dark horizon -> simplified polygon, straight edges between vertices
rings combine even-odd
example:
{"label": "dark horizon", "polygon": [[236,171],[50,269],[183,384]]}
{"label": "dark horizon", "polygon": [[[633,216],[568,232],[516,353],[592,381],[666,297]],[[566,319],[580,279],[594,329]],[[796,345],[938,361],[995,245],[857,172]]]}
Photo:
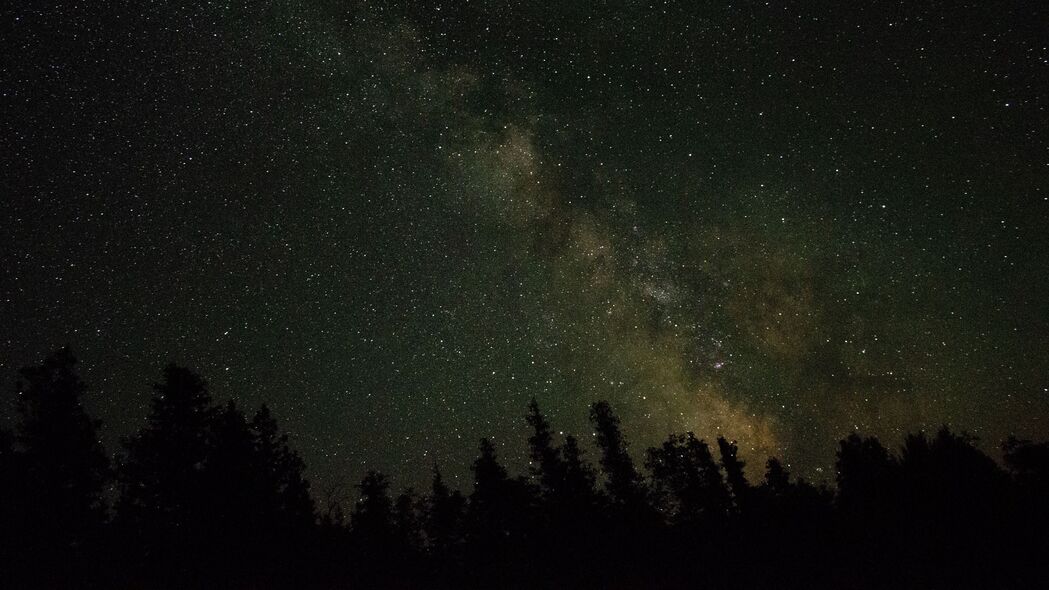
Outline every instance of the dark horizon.
{"label": "dark horizon", "polygon": [[[533,397],[522,419],[530,428],[528,473],[515,477],[506,470],[491,439],[481,438],[469,490],[452,489],[435,463],[428,488],[395,491],[381,471],[369,470],[354,488],[311,489],[303,461],[266,405],[256,411],[214,401],[202,376],[171,363],[154,387],[146,426],[123,440],[114,461],[108,458],[82,402],[88,390],[78,374],[75,356],[63,347],[38,366],[23,367],[16,395],[19,420],[13,433],[0,428],[0,568],[11,588],[336,588],[661,588],[700,585],[729,588],[910,588],[1026,587],[1044,577],[1041,558],[1049,547],[1049,442],[1009,439],[1002,444],[1003,466],[976,448],[972,437],[942,428],[934,434],[910,433],[895,452],[876,439],[854,433],[839,442],[835,462],[836,489],[806,482],[775,457],[767,459],[761,479],[750,478],[736,442],[720,436],[711,444],[689,432],[674,434],[637,457],[612,406],[601,400],[588,408],[596,451],[588,454],[573,435],[559,436]],[[763,557],[753,565],[750,551]]]}
{"label": "dark horizon", "polygon": [[[417,489],[430,485],[434,469],[438,468],[453,490],[467,492],[474,478],[468,466],[456,466],[434,457],[429,463],[424,481],[398,481],[396,464],[387,466],[375,461],[361,473],[312,474],[308,464],[304,463],[303,475],[311,482],[311,496],[315,502],[324,501],[318,494],[333,486],[343,490],[353,488],[368,471],[382,473],[392,490]],[[148,427],[149,406],[165,373],[174,367],[199,377],[211,402],[217,409],[232,404],[247,416],[262,408],[272,411],[272,404],[264,401],[258,406],[247,406],[240,399],[215,392],[208,377],[190,367],[168,362],[151,378],[144,378],[143,382],[148,383],[149,399],[136,429],[117,438],[101,436],[99,442],[106,458],[113,465],[121,460],[121,449],[128,437]],[[1008,466],[1004,459],[1007,441],[1041,441],[1045,440],[1013,431],[999,441],[987,440],[969,431],[953,429],[950,423],[943,422],[931,428],[899,434],[900,442],[911,436],[927,436],[941,431],[954,432],[1003,468]],[[526,419],[524,408],[518,414],[518,437],[509,442],[487,437],[502,456],[510,450],[510,460],[503,459],[510,477],[530,477],[535,459],[527,454],[532,428]],[[579,441],[581,451],[591,456],[601,451],[592,427],[583,432],[568,432],[558,427],[557,422],[548,421],[552,437],[551,442],[556,445],[563,444],[567,436]],[[754,455],[741,447],[738,455],[745,464],[745,477],[761,480],[766,474],[766,462],[772,459],[782,461],[785,469],[792,470],[793,466],[782,457],[774,455]],[[6,391],[2,401],[12,410],[8,422],[0,425],[0,430],[15,432],[19,420],[17,406],[19,388],[25,385],[25,376],[18,378]],[[100,434],[106,431],[106,423],[94,417],[92,398],[97,397],[90,383],[82,382],[84,387],[80,403]],[[818,479],[794,474],[816,487],[836,488],[836,473],[833,467]],[[65,346],[54,351],[40,362],[45,363],[61,354],[68,354],[74,361],[78,378],[82,372],[82,362],[71,347]],[[298,454],[310,455],[306,444],[287,432],[281,418],[282,433],[288,437],[289,447]],[[865,438],[878,438],[875,434],[858,429],[833,442],[831,446],[853,435]],[[670,437],[696,433],[689,431],[668,431],[660,444]],[[737,445],[741,442],[727,431],[718,434]],[[516,452],[525,458],[524,464],[515,464],[513,457]],[[607,400],[593,400],[586,407],[588,413],[595,403],[607,403]],[[903,447],[888,444],[888,451],[898,453]],[[464,448],[473,451],[472,441],[464,441]],[[115,488],[109,488],[107,495],[116,494]],[[831,457],[836,458],[833,448],[828,452]],[[517,443],[521,449],[508,448]],[[465,475],[461,482],[459,472]],[[538,402],[534,397],[529,403]],[[622,427],[629,432],[628,425]],[[37,365],[31,364],[20,369]]]}
{"label": "dark horizon", "polygon": [[[383,473],[393,489],[420,488],[429,484],[435,465],[440,467],[451,488],[465,492],[473,484],[468,465],[458,465],[432,455],[426,467],[423,479],[415,480],[397,476],[401,465],[396,462],[386,464],[365,458],[368,466],[359,471],[315,473],[306,462],[304,475],[315,484],[310,490],[314,501],[322,501],[318,489],[334,488],[351,489],[369,470]],[[98,420],[98,430],[108,461],[118,462],[122,441],[130,435],[147,426],[148,402],[166,366],[183,366],[169,361],[159,364],[154,376],[141,378],[143,395],[148,396],[143,404],[140,419],[129,423],[134,430],[127,432],[115,432],[102,420]],[[527,476],[532,462],[525,451],[530,433],[528,425],[519,411],[516,433],[499,441],[487,436],[504,456],[510,476]],[[988,440],[971,431],[954,428],[955,432],[965,436],[970,443],[998,463],[1003,464],[1003,446],[1008,439],[1041,441],[1049,438],[1014,431],[999,440]],[[191,366],[185,369],[202,376],[207,383],[209,394],[218,407],[233,402],[243,411],[250,414],[260,407],[273,408],[273,404],[263,399],[258,406],[249,406],[237,397],[214,389],[209,379]],[[2,405],[8,410],[1,416],[0,429],[13,430],[17,419],[17,396],[11,395],[22,380],[16,377],[4,390]],[[765,461],[771,459],[784,460],[783,456],[755,454],[753,449],[741,448],[740,457],[747,463],[746,476],[759,479],[764,476]],[[563,441],[566,435],[576,436],[585,452],[593,453],[598,450],[590,428],[576,433],[555,427],[555,441]],[[801,475],[810,484],[835,488],[834,453],[828,449],[828,454],[832,459],[829,469],[816,472],[816,477]],[[96,416],[94,409],[106,403],[85,379],[85,394],[81,400],[88,415]],[[900,433],[901,441],[904,435],[934,433],[943,429],[952,430],[952,423],[943,422],[911,432]],[[305,456],[310,456],[309,441],[297,439],[292,432],[286,432],[292,449],[302,448]],[[83,362],[76,355],[76,351],[67,345],[60,350],[68,350],[77,359],[77,373],[83,373]],[[877,436],[857,428],[846,435]],[[717,436],[727,436],[735,443],[740,443],[731,433],[721,432]],[[470,442],[464,440],[463,450],[472,449]],[[664,436],[674,436],[682,433],[669,430]],[[785,465],[789,470],[795,467],[785,460]],[[602,400],[590,400],[587,407]],[[116,489],[109,489],[108,495],[114,494]]]}

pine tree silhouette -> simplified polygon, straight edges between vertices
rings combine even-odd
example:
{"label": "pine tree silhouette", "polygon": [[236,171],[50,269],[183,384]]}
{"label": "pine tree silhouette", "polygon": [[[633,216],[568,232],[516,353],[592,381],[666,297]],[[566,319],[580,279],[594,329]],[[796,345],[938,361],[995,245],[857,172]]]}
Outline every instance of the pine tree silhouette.
{"label": "pine tree silhouette", "polygon": [[479,537],[496,539],[510,535],[510,509],[511,481],[506,471],[497,459],[494,447],[489,439],[483,438],[479,444],[480,455],[473,463],[474,482],[473,491],[469,499],[469,508],[472,534]]}
{"label": "pine tree silhouette", "polygon": [[785,494],[789,488],[789,474],[784,468],[781,462],[776,457],[770,457],[766,464],[765,485],[773,494],[780,495]]}
{"label": "pine tree silhouette", "polygon": [[123,442],[127,454],[118,471],[121,494],[117,506],[117,526],[131,543],[126,550],[141,582],[162,587],[210,583],[231,587],[251,587],[276,581],[275,576],[289,567],[305,564],[305,540],[316,520],[301,458],[287,447],[287,440],[265,406],[249,422],[233,401],[220,408],[213,406],[206,382],[190,370],[172,365],[165,369],[163,382],[155,385],[151,413],[143,430]]}
{"label": "pine tree silhouette", "polygon": [[474,483],[468,506],[467,521],[468,558],[479,580],[486,580],[488,584],[497,584],[499,579],[509,577],[520,581],[525,574],[525,566],[531,553],[531,526],[535,504],[529,487],[524,479],[511,479],[503,466],[499,463],[494,446],[488,438],[480,439],[479,450],[480,454],[473,464]]}
{"label": "pine tree silhouette", "polygon": [[437,561],[452,562],[458,559],[458,552],[463,541],[466,506],[466,500],[458,490],[451,490],[447,485],[436,462],[433,466],[433,475],[430,494],[427,499],[423,525],[428,551]]}
{"label": "pine tree silhouette", "polygon": [[533,475],[538,479],[542,493],[549,495],[562,487],[565,474],[565,467],[561,457],[560,449],[554,446],[552,434],[548,423],[540,410],[536,400],[533,396],[528,406],[529,413],[526,417],[527,422],[534,430],[528,440]]}
{"label": "pine tree silhouette", "polygon": [[652,474],[656,496],[662,500],[664,513],[673,521],[679,523],[699,520],[704,517],[711,518],[724,517],[729,506],[729,494],[717,465],[707,444],[690,432],[685,435],[671,435],[661,447],[649,449],[646,465]]}
{"label": "pine tree silhouette", "polygon": [[745,463],[737,458],[738,449],[736,443],[727,441],[724,437],[719,436],[717,440],[721,459],[721,466],[724,470],[729,489],[736,510],[743,510],[749,500],[750,487],[745,477],[744,471]]}
{"label": "pine tree silhouette", "polygon": [[600,463],[606,478],[605,487],[613,504],[636,511],[646,503],[646,494],[643,479],[636,469],[627,449],[627,444],[620,430],[618,419],[607,402],[602,401],[591,405],[590,419],[595,429],[597,445],[601,452]]}
{"label": "pine tree silhouette", "polygon": [[838,502],[844,509],[856,512],[876,509],[895,495],[898,482],[898,465],[895,459],[883,445],[875,438],[861,438],[857,433],[853,433],[840,442],[836,464],[836,476],[838,487]]}
{"label": "pine tree silhouette", "polygon": [[305,464],[299,455],[289,447],[287,434],[280,431],[278,424],[264,403],[251,420],[250,426],[254,439],[254,445],[265,481],[264,486],[268,493],[271,504],[268,508],[269,513],[278,520],[277,524],[286,531],[299,531],[312,525],[316,518],[316,507],[310,492],[310,483],[304,476]]}
{"label": "pine tree silhouette", "polygon": [[82,398],[88,390],[76,371],[77,361],[69,348],[65,347],[48,356],[42,364],[21,369],[17,390],[18,420],[15,439],[19,450],[17,457],[10,447],[3,450],[9,468],[17,467],[18,475],[12,480],[16,486],[14,516],[10,531],[21,551],[21,560],[10,564],[17,570],[30,565],[40,578],[56,585],[65,585],[89,575],[91,553],[97,546],[106,511],[101,491],[110,477],[109,462],[97,434],[100,422],[89,417],[83,407]]}
{"label": "pine tree silhouette", "polygon": [[117,520],[128,539],[129,563],[138,568],[138,575],[171,586],[201,584],[202,563],[209,558],[200,542],[207,534],[206,494],[203,470],[208,456],[209,422],[215,413],[205,380],[188,369],[169,364],[164,370],[164,381],[154,384],[151,411],[142,430],[123,441],[125,456],[118,470],[120,497],[117,504]]}
{"label": "pine tree silhouette", "polygon": [[563,458],[564,470],[562,493],[568,503],[575,506],[580,510],[584,510],[588,507],[593,507],[597,500],[595,487],[596,483],[596,477],[592,466],[584,460],[583,453],[579,447],[577,439],[571,435],[566,435],[560,452]]}
{"label": "pine tree silhouette", "polygon": [[1006,465],[1021,485],[1044,489],[1049,487],[1049,442],[1036,443],[1013,436],[1009,436],[1002,446],[1004,459]]}
{"label": "pine tree silhouette", "polygon": [[424,509],[423,502],[418,496],[413,488],[409,487],[395,498],[393,509],[393,529],[396,543],[404,549],[413,553],[421,547],[422,539],[422,527],[420,513]]}
{"label": "pine tree silhouette", "polygon": [[384,475],[370,469],[357,487],[360,493],[360,497],[354,507],[351,517],[351,526],[354,533],[365,539],[367,543],[388,545],[392,541],[393,535],[393,505],[389,495],[389,485]]}
{"label": "pine tree silhouette", "polygon": [[1039,587],[1049,542],[1049,509],[1045,500],[1049,478],[1049,444],[1010,438],[1003,444],[1005,470],[980,449],[976,438],[948,430],[908,435],[895,454],[874,438],[852,434],[839,443],[836,465],[837,493],[793,477],[781,460],[769,457],[761,485],[748,484],[737,445],[719,437],[717,461],[706,443],[692,433],[674,434],[645,454],[646,479],[635,467],[617,418],[606,402],[595,403],[590,410],[604,483],[603,494],[576,438],[568,435],[559,446],[535,399],[528,406],[530,479],[509,474],[490,439],[481,439],[469,499],[449,488],[436,464],[429,494],[420,498],[410,487],[393,499],[387,478],[373,470],[363,477],[347,528],[340,519],[338,488],[331,488],[324,517],[318,521],[302,461],[265,405],[248,420],[234,401],[215,407],[203,379],[188,369],[168,365],[154,395],[146,426],[124,441],[115,519],[107,523],[101,494],[108,477],[107,462],[97,436],[98,423],[87,416],[80,401],[86,389],[67,349],[20,373],[17,432],[0,431],[0,559],[6,587],[222,588],[438,587],[445,588],[630,587],[934,588]]}

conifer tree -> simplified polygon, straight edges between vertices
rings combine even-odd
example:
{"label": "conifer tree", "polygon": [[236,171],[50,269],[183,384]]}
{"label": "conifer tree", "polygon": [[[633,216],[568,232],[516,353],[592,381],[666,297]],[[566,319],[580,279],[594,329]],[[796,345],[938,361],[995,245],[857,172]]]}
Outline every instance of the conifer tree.
{"label": "conifer tree", "polygon": [[600,463],[606,478],[605,487],[612,501],[621,506],[636,508],[645,503],[645,492],[641,476],[636,469],[628,451],[627,444],[620,430],[620,421],[607,402],[602,401],[591,405],[590,418],[595,430],[597,444],[602,454]]}
{"label": "conifer tree", "polygon": [[89,418],[81,402],[87,390],[76,370],[77,360],[67,346],[47,357],[41,365],[21,368],[17,391],[18,420],[15,441],[19,450],[18,457],[8,451],[9,460],[19,464],[22,481],[16,482],[24,492],[20,518],[33,524],[24,533],[23,543],[42,543],[50,551],[59,551],[66,559],[104,522],[105,512],[102,490],[109,477],[109,462],[98,436],[100,421]]}
{"label": "conifer tree", "polygon": [[537,478],[543,493],[549,495],[555,490],[561,487],[565,473],[560,449],[554,446],[549,424],[541,412],[536,399],[533,397],[528,406],[529,413],[525,418],[534,431],[528,439],[529,445],[529,454],[532,464],[532,472]]}
{"label": "conifer tree", "polygon": [[728,493],[717,465],[712,456],[708,445],[690,432],[685,435],[671,435],[661,447],[649,449],[646,465],[651,472],[655,488],[659,493],[672,519],[678,522],[694,521],[702,517],[712,517],[724,515],[728,504]]}
{"label": "conifer tree", "polygon": [[741,510],[745,508],[748,501],[750,487],[745,477],[744,471],[745,463],[737,458],[738,448],[735,442],[730,442],[720,435],[717,440],[721,459],[721,465],[724,470],[726,479],[731,493],[736,510]]}

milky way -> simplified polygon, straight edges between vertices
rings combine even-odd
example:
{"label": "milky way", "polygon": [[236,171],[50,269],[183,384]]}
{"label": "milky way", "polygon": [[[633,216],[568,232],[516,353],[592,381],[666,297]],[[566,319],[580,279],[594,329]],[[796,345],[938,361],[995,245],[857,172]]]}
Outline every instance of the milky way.
{"label": "milky way", "polygon": [[0,148],[4,213],[0,220],[0,379],[11,391],[17,368],[68,342],[79,355],[110,450],[145,418],[151,383],[169,359],[194,367],[209,379],[215,398],[272,406],[319,482],[354,481],[367,467],[385,470],[400,484],[422,483],[434,461],[461,479],[481,437],[492,436],[516,471],[525,465],[525,404],[535,395],[557,430],[589,436],[587,406],[604,398],[619,412],[636,453],[674,431],[735,438],[752,468],[779,454],[801,476],[830,480],[835,440],[856,429],[896,441],[903,432],[947,424],[979,435],[988,450],[1007,434],[1049,437],[1049,238],[1048,15],[1037,3],[976,3],[972,6],[863,8],[838,2],[647,3],[621,2],[275,2],[176,7],[107,3],[106,8],[52,8],[19,2],[4,7]]}

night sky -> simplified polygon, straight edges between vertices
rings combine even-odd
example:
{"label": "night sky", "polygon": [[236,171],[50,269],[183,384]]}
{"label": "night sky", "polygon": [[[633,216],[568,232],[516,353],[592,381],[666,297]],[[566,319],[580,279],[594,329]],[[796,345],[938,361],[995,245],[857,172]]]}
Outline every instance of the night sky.
{"label": "night sky", "polygon": [[526,403],[535,395],[556,429],[589,437],[587,406],[605,398],[619,413],[635,454],[676,431],[736,439],[751,468],[778,454],[798,475],[832,482],[835,442],[856,429],[896,445],[904,432],[946,424],[978,435],[989,452],[1008,434],[1049,438],[1049,12],[1042,2],[645,2],[638,0],[538,2],[354,2],[66,3],[60,9],[18,0],[0,7],[0,386],[12,392],[17,368],[69,343],[77,354],[110,452],[145,420],[152,383],[169,360],[205,374],[217,400],[269,405],[303,455],[317,487],[383,469],[399,485],[424,483],[434,460],[462,486],[479,437],[490,436],[514,472],[526,465]]}

